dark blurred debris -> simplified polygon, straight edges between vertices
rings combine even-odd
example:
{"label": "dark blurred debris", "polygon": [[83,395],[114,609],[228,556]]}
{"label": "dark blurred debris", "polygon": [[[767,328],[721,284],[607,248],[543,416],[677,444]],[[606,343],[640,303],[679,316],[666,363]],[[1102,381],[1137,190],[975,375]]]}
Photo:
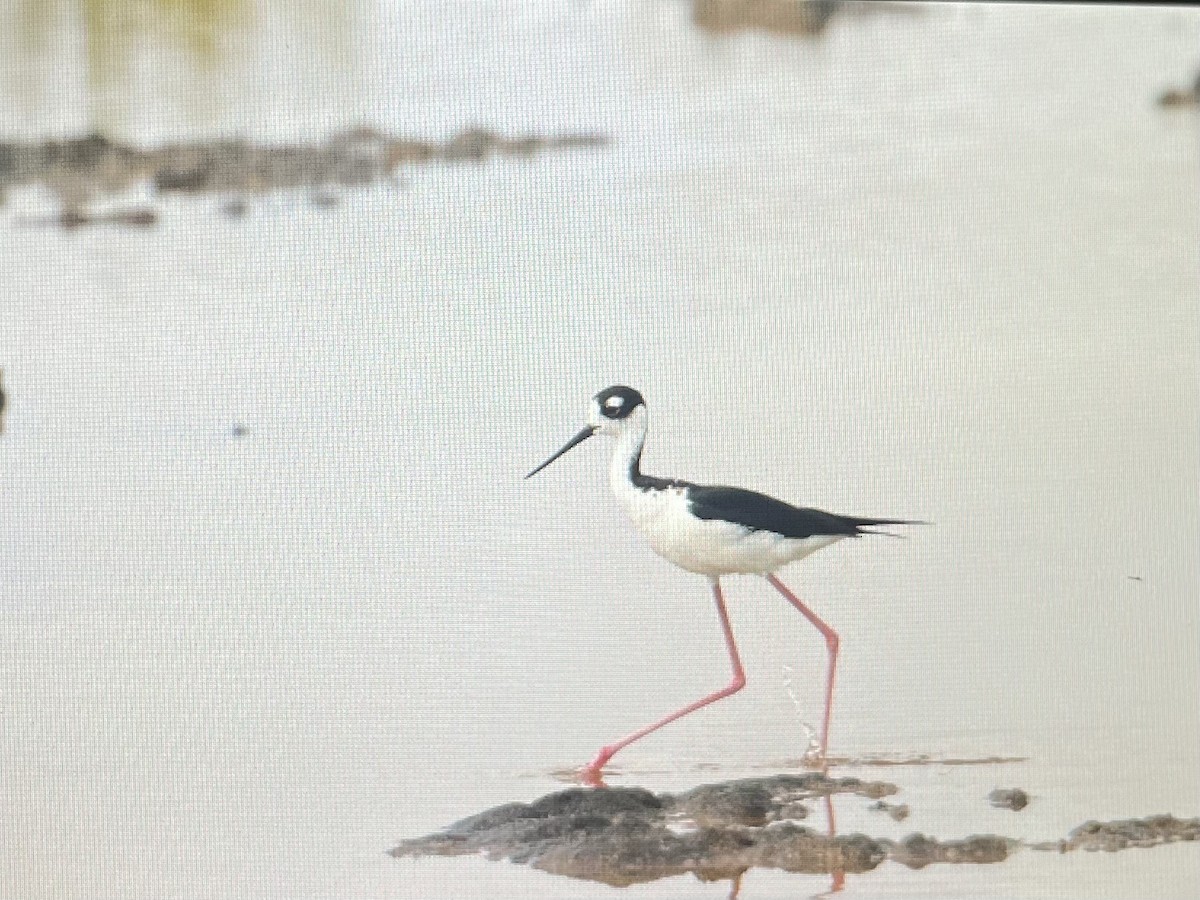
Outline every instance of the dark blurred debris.
{"label": "dark blurred debris", "polygon": [[244,217],[248,210],[248,205],[244,198],[237,197],[225,200],[220,207],[221,211],[226,217],[234,219],[240,219]]}
{"label": "dark blurred debris", "polygon": [[878,14],[919,16],[925,13],[924,4],[883,0],[771,0],[690,0],[693,24],[711,33],[723,35],[749,29],[764,31],[788,37],[810,38],[820,36],[835,18],[864,18]]}
{"label": "dark blurred debris", "polygon": [[786,34],[813,35],[821,34],[833,16],[843,4],[837,0],[692,0],[692,17],[695,24],[709,31],[728,32],[751,28]]}
{"label": "dark blurred debris", "polygon": [[1015,811],[1019,811],[1029,804],[1029,796],[1022,789],[995,789],[989,793],[988,800],[993,807],[1006,808]]}
{"label": "dark blurred debris", "polygon": [[1161,106],[1170,108],[1187,107],[1194,107],[1200,104],[1200,73],[1198,73],[1190,89],[1169,89],[1160,94],[1157,102]]}
{"label": "dark blurred debris", "polygon": [[35,143],[0,142],[0,197],[6,197],[10,189],[43,184],[58,197],[62,210],[52,219],[38,220],[70,228],[104,221],[137,227],[153,224],[158,213],[145,207],[113,213],[94,213],[91,208],[104,198],[120,195],[137,185],[149,185],[157,195],[215,193],[228,197],[219,208],[228,217],[239,218],[247,211],[246,197],[281,190],[308,190],[312,205],[325,209],[339,202],[341,189],[392,179],[398,167],[439,161],[484,161],[494,156],[527,158],[536,153],[602,147],[609,142],[603,134],[589,132],[509,137],[483,128],[469,128],[442,143],[392,136],[371,128],[358,128],[336,134],[320,144],[256,144],[242,140],[197,141],[144,148],[116,143],[100,135]]}
{"label": "dark blurred debris", "polygon": [[17,219],[18,224],[25,226],[54,226],[69,230],[90,226],[107,224],[143,228],[156,224],[158,220],[158,212],[154,208],[143,206],[113,209],[103,212],[90,212],[81,206],[72,204],[64,207],[57,215],[37,217],[24,217]]}
{"label": "dark blurred debris", "polygon": [[907,818],[910,813],[910,807],[906,804],[894,804],[880,800],[868,807],[870,810],[886,812],[894,821],[902,821]]}
{"label": "dark blurred debris", "polygon": [[332,192],[326,191],[317,191],[310,198],[310,204],[314,207],[320,209],[333,209],[339,205],[340,199],[338,195]]}
{"label": "dark blurred debris", "polygon": [[137,227],[147,227],[155,224],[158,220],[158,212],[150,207],[139,207],[108,213],[106,218],[109,222]]}
{"label": "dark blurred debris", "polygon": [[0,370],[0,435],[4,434],[4,411],[6,403],[6,398],[3,389],[3,370]]}
{"label": "dark blurred debris", "polygon": [[444,158],[451,160],[460,160],[464,159],[478,161],[485,159],[494,149],[493,145],[495,136],[490,132],[484,129],[469,129],[462,132],[445,145],[443,152]]}

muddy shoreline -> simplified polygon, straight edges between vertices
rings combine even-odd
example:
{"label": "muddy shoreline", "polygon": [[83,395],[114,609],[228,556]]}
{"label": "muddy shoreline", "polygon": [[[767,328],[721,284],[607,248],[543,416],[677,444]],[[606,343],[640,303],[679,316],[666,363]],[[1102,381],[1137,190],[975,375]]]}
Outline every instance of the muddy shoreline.
{"label": "muddy shoreline", "polygon": [[[462,820],[437,833],[404,841],[388,852],[394,857],[481,855],[494,860],[507,860],[569,877],[623,886],[689,873],[704,881],[734,879],[752,868],[766,868],[806,874],[865,874],[889,859],[916,871],[937,864],[999,864],[1021,850],[1067,853],[1078,850],[1111,852],[1200,839],[1200,818],[1182,819],[1167,815],[1107,822],[1087,821],[1058,841],[1031,843],[997,834],[977,834],[944,840],[914,832],[898,841],[859,834],[827,833],[798,823],[813,815],[812,803],[827,804],[833,795],[859,797],[868,808],[888,811],[897,807],[882,800],[901,791],[894,783],[808,774],[750,778],[699,786],[682,794],[656,793],[640,788],[574,788],[549,794],[531,803],[507,803]],[[1031,800],[1021,789],[1007,789],[976,799],[979,806],[1003,804],[1017,813]]]}
{"label": "muddy shoreline", "polygon": [[150,226],[158,220],[158,209],[151,203],[104,209],[145,186],[156,197],[212,194],[224,199],[220,210],[233,219],[244,215],[252,198],[277,191],[307,190],[314,207],[332,207],[343,190],[394,180],[403,167],[433,164],[482,163],[495,156],[527,159],[539,154],[604,148],[609,142],[608,136],[590,130],[547,135],[507,136],[485,128],[468,128],[441,142],[389,134],[373,128],[357,128],[336,133],[319,143],[264,144],[241,140],[202,140],[145,147],[114,141],[98,133],[71,139],[34,142],[0,142],[0,206],[13,191],[41,185],[55,196],[61,208],[56,214],[40,220],[27,220],[25,224],[56,224],[67,228],[103,222],[132,226]]}

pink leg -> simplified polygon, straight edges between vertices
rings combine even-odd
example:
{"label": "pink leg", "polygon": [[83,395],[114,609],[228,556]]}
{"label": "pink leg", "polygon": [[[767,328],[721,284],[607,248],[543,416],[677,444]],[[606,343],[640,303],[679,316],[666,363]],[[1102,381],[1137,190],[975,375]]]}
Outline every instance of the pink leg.
{"label": "pink leg", "polygon": [[[836,837],[837,833],[832,797],[832,793],[825,796],[825,802],[829,827],[828,834],[831,837]],[[836,893],[842,891],[845,885],[845,870],[836,870],[831,873],[832,879],[829,893]]]}
{"label": "pink leg", "polygon": [[713,592],[733,670],[733,678],[727,686],[621,739],[615,743],[601,748],[593,760],[583,768],[582,773],[585,779],[593,783],[599,783],[603,767],[613,756],[628,745],[678,719],[705,706],[739,691],[745,684],[746,680],[731,628],[719,580],[713,578]]}
{"label": "pink leg", "polygon": [[821,632],[825,639],[828,652],[828,664],[825,697],[824,716],[820,744],[822,767],[828,769],[828,740],[831,717],[833,691],[839,642],[837,634],[796,596],[773,574],[767,574],[766,579]]}

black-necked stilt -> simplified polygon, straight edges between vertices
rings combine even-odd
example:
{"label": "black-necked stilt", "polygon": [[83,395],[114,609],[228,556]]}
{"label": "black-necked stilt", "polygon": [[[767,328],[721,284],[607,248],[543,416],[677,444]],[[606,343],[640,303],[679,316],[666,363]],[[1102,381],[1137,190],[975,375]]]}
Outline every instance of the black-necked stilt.
{"label": "black-necked stilt", "polygon": [[826,764],[833,688],[839,640],[837,634],[774,575],[780,568],[844,538],[864,534],[872,526],[914,524],[908,520],[849,517],[791,505],[763,494],[733,487],[700,485],[681,480],[650,477],[640,471],[640,460],[648,425],[648,411],[640,392],[625,386],[612,386],[595,395],[587,425],[551,457],[525,476],[529,478],[596,433],[614,436],[617,442],[610,466],[610,485],[622,507],[656,552],[678,566],[709,577],[733,670],[733,680],[725,687],[601,749],[582,772],[590,780],[598,780],[604,765],[624,747],[677,719],[740,690],[746,680],[730,624],[719,579],[723,575],[741,573],[762,575],[822,633],[828,649],[828,664],[820,748],[822,766]]}

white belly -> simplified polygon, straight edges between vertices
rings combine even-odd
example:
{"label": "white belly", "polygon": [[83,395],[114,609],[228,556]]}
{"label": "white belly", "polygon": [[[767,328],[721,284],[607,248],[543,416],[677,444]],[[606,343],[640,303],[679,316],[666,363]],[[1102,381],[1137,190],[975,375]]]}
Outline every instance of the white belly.
{"label": "white belly", "polygon": [[719,520],[700,520],[690,515],[683,488],[643,491],[630,486],[617,494],[622,506],[656,552],[671,562],[689,571],[711,576],[739,573],[767,574],[842,539],[845,535],[824,535],[798,539],[785,537],[770,531],[755,531],[739,525]]}

